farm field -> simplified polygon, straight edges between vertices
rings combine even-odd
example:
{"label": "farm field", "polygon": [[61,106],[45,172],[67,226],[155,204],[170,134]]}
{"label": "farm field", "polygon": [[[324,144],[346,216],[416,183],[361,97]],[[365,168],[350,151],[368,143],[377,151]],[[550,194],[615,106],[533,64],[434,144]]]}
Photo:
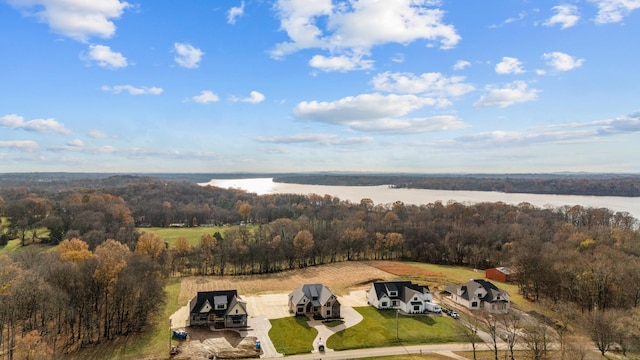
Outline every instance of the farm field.
{"label": "farm field", "polygon": [[201,240],[201,236],[205,234],[213,234],[217,232],[224,234],[226,227],[220,226],[214,227],[191,227],[177,228],[161,227],[137,228],[137,231],[141,234],[145,232],[149,233],[153,233],[157,235],[171,246],[179,237],[184,237],[188,239],[190,244],[194,246],[199,244]]}

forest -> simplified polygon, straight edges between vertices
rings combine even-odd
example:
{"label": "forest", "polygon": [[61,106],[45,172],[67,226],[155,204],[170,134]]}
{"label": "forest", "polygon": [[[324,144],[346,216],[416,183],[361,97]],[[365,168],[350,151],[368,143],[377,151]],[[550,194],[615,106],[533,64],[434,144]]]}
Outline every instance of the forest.
{"label": "forest", "polygon": [[402,175],[383,175],[369,174],[365,175],[347,174],[287,174],[274,177],[275,182],[322,185],[363,186],[388,185],[398,188],[406,188],[442,190],[491,191],[509,193],[548,194],[567,195],[612,196],[635,197],[640,196],[640,176],[629,174],[625,175],[615,174],[490,174],[448,175],[418,175],[414,174]]}
{"label": "forest", "polygon": [[[582,313],[607,314],[638,309],[640,298],[640,233],[637,220],[627,213],[577,206],[538,208],[528,204],[435,202],[418,206],[401,203],[375,204],[368,198],[356,203],[321,194],[297,195],[257,195],[242,191],[200,186],[192,182],[141,176],[118,176],[39,181],[33,179],[0,183],[0,247],[17,240],[24,249],[0,258],[0,353],[10,353],[30,344],[41,347],[41,354],[73,352],[80,347],[140,331],[157,315],[144,304],[144,299],[162,299],[163,279],[188,275],[228,275],[268,273],[333,262],[378,259],[398,259],[483,269],[495,266],[513,267],[521,294],[532,301],[547,301],[558,304],[572,304]],[[153,233],[139,232],[140,228],[177,226],[224,226],[224,230],[204,235],[196,246],[182,237],[170,245]],[[632,350],[640,344],[637,322],[619,332],[616,341]]]}

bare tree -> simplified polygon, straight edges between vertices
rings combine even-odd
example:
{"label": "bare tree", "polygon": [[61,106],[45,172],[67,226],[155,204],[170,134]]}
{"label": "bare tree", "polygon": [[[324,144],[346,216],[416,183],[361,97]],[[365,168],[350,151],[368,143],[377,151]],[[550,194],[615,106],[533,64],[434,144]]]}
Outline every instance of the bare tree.
{"label": "bare tree", "polygon": [[510,353],[510,358],[514,360],[514,348],[517,341],[520,330],[521,324],[521,317],[518,313],[511,309],[508,313],[500,315],[500,322],[504,328],[505,336],[505,340],[508,346]]}
{"label": "bare tree", "polygon": [[548,353],[548,348],[550,340],[550,335],[546,325],[535,320],[532,320],[523,327],[523,331],[521,337],[525,345],[532,360],[543,360],[547,359]]}
{"label": "bare tree", "polygon": [[476,353],[477,344],[482,341],[477,334],[478,325],[476,317],[471,317],[469,322],[462,320],[457,321],[456,326],[460,334],[471,344],[473,352],[473,359],[477,360]]}
{"label": "bare tree", "polygon": [[498,327],[499,323],[498,316],[485,311],[482,311],[480,314],[481,320],[487,328],[488,333],[490,336],[493,344],[492,344],[495,360],[498,360],[498,348],[497,344],[498,334]]}

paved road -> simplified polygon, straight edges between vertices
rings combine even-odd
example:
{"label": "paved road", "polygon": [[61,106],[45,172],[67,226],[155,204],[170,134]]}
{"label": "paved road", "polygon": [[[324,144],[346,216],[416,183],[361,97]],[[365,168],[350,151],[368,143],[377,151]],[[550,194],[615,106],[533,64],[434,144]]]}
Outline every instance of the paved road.
{"label": "paved road", "polygon": [[285,360],[321,360],[330,359],[328,360],[349,359],[395,355],[412,354],[437,353],[451,357],[455,359],[463,359],[452,352],[455,351],[472,351],[471,344],[437,344],[435,345],[422,345],[374,348],[326,352],[322,354],[318,353],[304,354],[291,356],[287,356]]}

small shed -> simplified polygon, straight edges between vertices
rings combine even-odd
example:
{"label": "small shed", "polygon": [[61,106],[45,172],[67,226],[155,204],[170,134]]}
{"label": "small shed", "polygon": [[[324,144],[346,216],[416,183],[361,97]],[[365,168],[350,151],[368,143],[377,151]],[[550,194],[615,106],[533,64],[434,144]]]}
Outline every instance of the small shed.
{"label": "small shed", "polygon": [[502,282],[511,282],[513,279],[512,272],[509,268],[505,267],[499,267],[495,268],[485,269],[485,278]]}

